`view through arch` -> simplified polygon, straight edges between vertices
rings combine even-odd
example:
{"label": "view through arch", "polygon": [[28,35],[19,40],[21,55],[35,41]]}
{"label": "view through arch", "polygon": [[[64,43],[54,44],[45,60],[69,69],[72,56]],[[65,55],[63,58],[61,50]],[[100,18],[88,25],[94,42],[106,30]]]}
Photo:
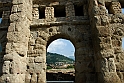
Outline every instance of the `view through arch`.
{"label": "view through arch", "polygon": [[47,55],[46,59],[47,65],[47,71],[46,73],[47,81],[69,81],[73,82],[75,79],[75,71],[74,67],[75,59],[75,48],[73,44],[68,40],[64,39],[56,39],[58,40],[53,40],[55,41],[51,42],[47,49]]}

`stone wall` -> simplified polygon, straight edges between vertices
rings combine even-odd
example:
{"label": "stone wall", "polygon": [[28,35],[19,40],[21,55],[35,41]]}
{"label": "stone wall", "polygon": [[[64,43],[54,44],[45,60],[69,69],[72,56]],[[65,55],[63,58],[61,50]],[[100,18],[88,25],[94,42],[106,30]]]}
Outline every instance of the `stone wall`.
{"label": "stone wall", "polygon": [[[123,61],[124,57],[122,47],[123,28],[124,18],[124,13],[123,15],[121,9],[123,1],[109,0],[65,0],[67,1],[59,0],[4,0],[0,0],[0,11],[2,11],[2,22],[0,25],[0,42],[2,46],[2,51],[0,54],[0,83],[46,83],[46,50],[49,44],[53,41],[59,38],[70,40],[76,48],[75,55],[76,60],[75,63],[75,83],[123,83],[124,81],[123,75],[124,75]],[[80,12],[84,14],[75,14]],[[59,13],[61,15],[55,15]]]}
{"label": "stone wall", "polygon": [[[1,23],[1,29],[5,30],[7,31],[5,39],[7,39],[6,41],[6,45],[2,46],[4,54],[3,59],[2,69],[2,73],[3,75],[1,77],[1,83],[25,83],[25,79],[26,67],[27,62],[26,60],[28,48],[28,43],[30,32],[29,26],[31,22],[30,22],[32,19],[32,13],[31,15],[32,9],[32,2],[28,0],[24,1],[25,0],[16,0],[10,1],[12,0],[8,0],[4,1],[1,1],[1,4],[9,4],[9,12],[11,12],[7,15],[7,13],[3,11],[3,13],[8,16],[9,22],[7,26],[9,27],[6,27],[3,25],[5,23],[8,21],[5,21],[4,20],[4,14],[2,16],[2,20],[3,24]],[[4,8],[3,9],[7,10],[6,5],[2,7]],[[5,19],[7,20],[7,17]],[[5,28],[3,28],[4,26]]]}
{"label": "stone wall", "polygon": [[[92,29],[93,34],[94,38],[93,38],[95,53],[95,66],[98,77],[98,83],[123,83],[123,74],[122,76],[123,71],[123,67],[122,65],[123,61],[122,61],[124,56],[123,53],[122,47],[123,29],[123,17],[124,15],[122,14],[121,5],[118,1],[112,1],[110,2],[108,1],[95,0],[91,3],[92,7],[91,9],[94,10],[91,12],[95,15],[90,15],[92,19],[91,18],[91,22],[93,22]],[[89,11],[91,11],[90,9]],[[121,70],[122,68],[122,72]]]}
{"label": "stone wall", "polygon": [[49,69],[51,70],[47,70],[46,73],[47,79],[46,77],[47,81],[75,81],[75,70],[73,69]]}

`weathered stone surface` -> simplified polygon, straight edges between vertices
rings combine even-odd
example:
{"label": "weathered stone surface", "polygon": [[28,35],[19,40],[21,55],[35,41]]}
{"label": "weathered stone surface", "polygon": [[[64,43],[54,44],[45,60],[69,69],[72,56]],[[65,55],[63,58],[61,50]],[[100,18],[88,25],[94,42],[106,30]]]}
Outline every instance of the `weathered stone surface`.
{"label": "weathered stone surface", "polygon": [[43,57],[36,57],[35,60],[36,63],[44,63],[45,61]]}
{"label": "weathered stone surface", "polygon": [[10,61],[5,61],[3,67],[3,73],[5,74],[9,74]]}
{"label": "weathered stone surface", "polygon": [[46,83],[46,54],[47,48],[51,42],[57,39],[61,38],[69,40],[74,44],[75,48],[75,59],[76,57],[75,66],[75,83],[124,83],[124,56],[122,48],[122,39],[124,35],[124,14],[122,14],[122,9],[124,1],[122,0],[75,0],[18,0],[0,0],[0,15],[2,19],[0,26],[0,44],[2,48],[0,55],[0,83]]}

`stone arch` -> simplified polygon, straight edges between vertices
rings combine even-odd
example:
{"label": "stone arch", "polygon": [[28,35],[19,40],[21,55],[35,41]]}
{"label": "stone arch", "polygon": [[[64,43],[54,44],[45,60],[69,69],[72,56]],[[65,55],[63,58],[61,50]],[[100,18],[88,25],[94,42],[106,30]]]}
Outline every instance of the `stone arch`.
{"label": "stone arch", "polygon": [[49,44],[55,40],[60,38],[65,39],[70,41],[74,46],[74,48],[76,44],[73,38],[68,38],[65,34],[61,34],[57,35],[58,34],[55,35],[50,37],[48,41],[47,42],[46,48],[48,48]]}
{"label": "stone arch", "polygon": [[[56,39],[61,38],[69,40],[72,42],[75,48],[75,70],[76,74],[75,77],[75,81],[76,83],[80,83],[88,81],[92,78],[92,81],[95,81],[95,75],[94,64],[93,53],[92,44],[89,43],[92,43],[90,36],[89,26],[87,26],[79,25],[75,26],[71,24],[62,24],[64,25],[52,26],[39,26],[42,28],[36,27],[31,27],[31,34],[32,34],[30,38],[31,38],[29,42],[29,48],[33,49],[30,53],[30,49],[29,51],[29,57],[31,62],[32,58],[34,59],[34,64],[38,64],[34,67],[42,74],[39,75],[44,75],[44,78],[41,79],[45,82],[46,74],[45,75],[46,65],[46,49],[50,43]],[[34,72],[35,77],[39,76],[36,74],[39,72]],[[32,61],[29,65],[28,70],[30,70],[30,64],[32,64]],[[43,67],[40,67],[40,64],[43,66]],[[41,72],[42,69],[44,71],[44,72]],[[40,69],[38,68],[41,68],[41,71]],[[32,75],[30,76],[33,77]],[[31,79],[33,78],[29,78]],[[33,53],[35,54],[32,54]]]}
{"label": "stone arch", "polygon": [[[93,49],[89,47],[92,47],[88,45],[90,44],[87,45],[88,42],[89,44],[89,41],[92,42],[89,40],[84,40],[88,38],[84,38],[89,36],[85,36],[88,35],[89,32],[86,32],[85,34],[81,32],[81,30],[84,31],[86,29],[82,28],[85,29],[83,30],[80,28],[75,28],[75,26],[69,25],[70,26],[66,25],[64,25],[62,26],[53,27],[45,28],[43,32],[45,35],[40,38],[42,38],[46,40],[46,49],[50,43],[56,39],[61,38],[69,40],[72,42],[75,48],[75,59],[76,57],[75,68],[76,75],[75,77],[76,83],[78,83],[86,82],[86,80],[89,80],[85,78],[90,78],[88,79],[92,78],[92,81],[95,81],[95,73],[93,59],[93,55],[92,50],[89,49]],[[92,74],[90,73],[91,71],[92,73]],[[80,79],[80,82],[79,81]]]}
{"label": "stone arch", "polygon": [[[73,70],[72,68],[71,71],[69,68],[69,70],[65,68],[65,67],[60,70],[57,70],[55,67],[57,66],[54,66],[55,70],[54,68],[54,72],[53,70],[46,70],[46,76],[47,82],[50,81],[59,81],[57,80],[62,81],[70,81],[74,82],[75,80],[75,66]],[[56,36],[52,36],[47,43],[46,50],[48,53],[53,53],[62,54],[65,52],[59,52],[61,51],[57,52],[51,52],[47,51],[50,44],[54,43],[53,42],[58,40],[61,39],[67,42],[68,40],[68,44],[69,43],[73,45],[72,49],[73,48],[75,49],[74,43],[63,35],[54,35]],[[65,48],[65,50],[61,49],[64,51],[66,51],[68,49],[68,51],[73,51],[74,51],[73,54],[74,58],[75,56],[75,52],[76,51],[72,50],[73,49],[69,50],[71,49]],[[48,59],[46,55],[46,64]],[[62,48],[64,46],[63,44]],[[60,50],[59,47],[58,50]],[[71,64],[70,64],[71,66],[73,65]],[[56,49],[56,46],[55,47]],[[74,62],[75,64],[75,61]]]}

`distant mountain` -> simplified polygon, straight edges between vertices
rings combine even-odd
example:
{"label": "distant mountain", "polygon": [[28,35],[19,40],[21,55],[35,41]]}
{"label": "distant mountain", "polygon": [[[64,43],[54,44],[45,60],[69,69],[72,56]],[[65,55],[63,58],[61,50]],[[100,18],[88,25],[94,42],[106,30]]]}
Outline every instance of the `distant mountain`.
{"label": "distant mountain", "polygon": [[74,62],[74,60],[63,55],[58,54],[54,53],[47,52],[47,58],[46,56],[47,59],[46,60],[47,64],[55,64],[55,62],[59,62],[70,63]]}
{"label": "distant mountain", "polygon": [[73,56],[69,56],[68,58],[75,60],[75,57]]}

